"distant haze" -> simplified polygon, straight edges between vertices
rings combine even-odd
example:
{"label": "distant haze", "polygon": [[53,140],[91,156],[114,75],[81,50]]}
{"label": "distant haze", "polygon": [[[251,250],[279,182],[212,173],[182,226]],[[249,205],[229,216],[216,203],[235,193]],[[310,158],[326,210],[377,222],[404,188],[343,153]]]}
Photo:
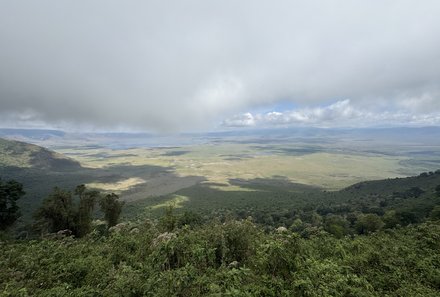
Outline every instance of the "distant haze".
{"label": "distant haze", "polygon": [[116,1],[110,0],[78,1],[44,0],[36,1],[2,0],[0,4],[0,127],[53,127],[67,129],[89,129],[171,131],[210,130],[218,128],[290,126],[342,127],[411,125],[416,126],[440,126],[440,1],[238,1]]}

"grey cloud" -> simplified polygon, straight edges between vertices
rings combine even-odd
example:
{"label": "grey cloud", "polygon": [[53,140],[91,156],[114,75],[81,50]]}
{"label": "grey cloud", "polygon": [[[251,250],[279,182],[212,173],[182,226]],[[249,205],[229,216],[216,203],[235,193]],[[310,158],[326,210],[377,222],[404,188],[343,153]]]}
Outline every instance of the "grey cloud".
{"label": "grey cloud", "polygon": [[0,4],[0,118],[20,122],[33,121],[57,125],[70,123],[103,127],[123,126],[157,130],[208,129],[229,115],[258,106],[272,104],[283,98],[301,106],[311,106],[346,98],[377,113],[405,108],[418,117],[439,108],[440,81],[440,22],[438,1],[229,1],[97,1],[26,1],[4,0]]}

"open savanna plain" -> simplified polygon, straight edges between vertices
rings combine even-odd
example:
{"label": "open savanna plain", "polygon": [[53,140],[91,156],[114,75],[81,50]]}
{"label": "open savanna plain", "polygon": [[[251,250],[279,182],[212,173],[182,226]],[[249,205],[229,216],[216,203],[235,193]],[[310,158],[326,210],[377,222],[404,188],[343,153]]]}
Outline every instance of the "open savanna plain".
{"label": "open savanna plain", "polygon": [[106,192],[117,192],[126,203],[125,215],[151,215],[160,214],[167,205],[173,205],[178,209],[187,209],[212,212],[219,209],[256,208],[276,207],[285,208],[299,203],[303,204],[321,194],[340,190],[358,182],[416,175],[422,172],[438,169],[440,157],[431,153],[437,148],[413,145],[399,146],[399,150],[391,143],[380,144],[351,141],[333,143],[327,139],[315,139],[311,141],[302,139],[278,141],[261,139],[233,140],[212,140],[193,145],[158,147],[114,148],[102,147],[59,147],[56,151],[77,160],[87,170],[107,173],[85,182],[88,186]]}
{"label": "open savanna plain", "polygon": [[[131,166],[135,167],[152,166],[163,168],[164,173],[171,171],[178,177],[202,177],[205,182],[216,184],[215,188],[222,188],[226,191],[237,188],[230,183],[230,179],[241,179],[250,180],[258,178],[264,178],[283,177],[292,182],[316,186],[330,190],[336,190],[360,181],[400,176],[402,168],[401,162],[410,158],[372,154],[334,153],[315,151],[307,151],[307,148],[297,148],[299,152],[282,148],[276,149],[272,146],[267,148],[241,144],[207,144],[189,147],[171,148],[142,148],[118,150],[100,148],[83,150],[60,150],[60,152],[79,161],[83,167],[99,169],[115,166]],[[144,180],[140,177],[121,180],[114,183],[93,183],[92,185],[102,189],[115,191],[126,190],[131,186],[135,187],[153,182],[154,178],[148,181]],[[154,177],[159,178],[164,176],[159,175]]]}

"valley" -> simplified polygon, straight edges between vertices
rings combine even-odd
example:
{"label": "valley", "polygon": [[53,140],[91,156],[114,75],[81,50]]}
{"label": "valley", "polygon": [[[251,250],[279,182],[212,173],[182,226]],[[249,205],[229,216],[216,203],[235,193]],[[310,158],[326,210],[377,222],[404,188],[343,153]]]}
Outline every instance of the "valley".
{"label": "valley", "polygon": [[[25,140],[45,147],[56,152],[52,153],[43,149],[37,154],[38,146],[25,145],[18,142],[8,148],[4,139],[2,146],[0,175],[4,178],[13,178],[21,181],[29,193],[21,202],[24,221],[30,220],[32,213],[42,200],[56,186],[72,189],[79,183],[104,192],[115,192],[128,204],[123,214],[127,217],[142,215],[160,216],[165,205],[176,204],[176,197],[181,197],[177,203],[179,209],[201,210],[206,213],[227,208],[247,208],[267,206],[263,201],[271,201],[272,207],[287,207],[304,198],[292,197],[305,191],[320,196],[323,191],[338,191],[359,182],[417,175],[421,172],[436,171],[440,163],[439,129],[423,128],[406,133],[403,139],[399,130],[387,129],[346,131],[317,129],[285,131],[281,130],[232,133],[185,135],[179,137],[159,138],[144,134],[90,135],[74,135],[36,131],[2,131],[10,139]],[[52,164],[66,165],[53,167]]]}

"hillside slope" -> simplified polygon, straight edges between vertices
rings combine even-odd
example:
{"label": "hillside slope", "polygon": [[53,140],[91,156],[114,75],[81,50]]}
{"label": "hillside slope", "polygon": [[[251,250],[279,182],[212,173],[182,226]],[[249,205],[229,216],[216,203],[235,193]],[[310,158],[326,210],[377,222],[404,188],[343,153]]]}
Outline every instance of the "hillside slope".
{"label": "hillside slope", "polygon": [[76,170],[81,168],[80,163],[62,155],[39,146],[23,142],[12,140],[8,140],[0,138],[0,167],[8,167],[31,168],[60,171]]}
{"label": "hillside slope", "polygon": [[214,187],[210,184],[202,183],[178,191],[173,195],[154,197],[127,204],[124,210],[126,217],[138,215],[148,209],[148,215],[160,216],[163,212],[162,206],[175,203],[177,197],[185,197],[185,201],[179,204],[177,211],[183,212],[187,210],[195,211],[208,216],[231,216],[242,219],[252,216],[255,222],[276,227],[290,227],[296,219],[312,224],[312,218],[318,213],[323,221],[328,216],[340,216],[346,219],[362,214],[376,214],[382,217],[389,211],[395,211],[398,216],[405,217],[401,224],[415,223],[422,221],[429,216],[436,205],[440,205],[440,198],[435,188],[440,185],[440,170],[429,173],[425,173],[412,177],[387,179],[357,183],[339,191],[323,191],[319,189],[307,188],[303,185],[291,184],[286,183],[280,187],[279,181],[267,179],[263,183],[259,180],[241,180],[239,189],[232,191],[224,191]]}

